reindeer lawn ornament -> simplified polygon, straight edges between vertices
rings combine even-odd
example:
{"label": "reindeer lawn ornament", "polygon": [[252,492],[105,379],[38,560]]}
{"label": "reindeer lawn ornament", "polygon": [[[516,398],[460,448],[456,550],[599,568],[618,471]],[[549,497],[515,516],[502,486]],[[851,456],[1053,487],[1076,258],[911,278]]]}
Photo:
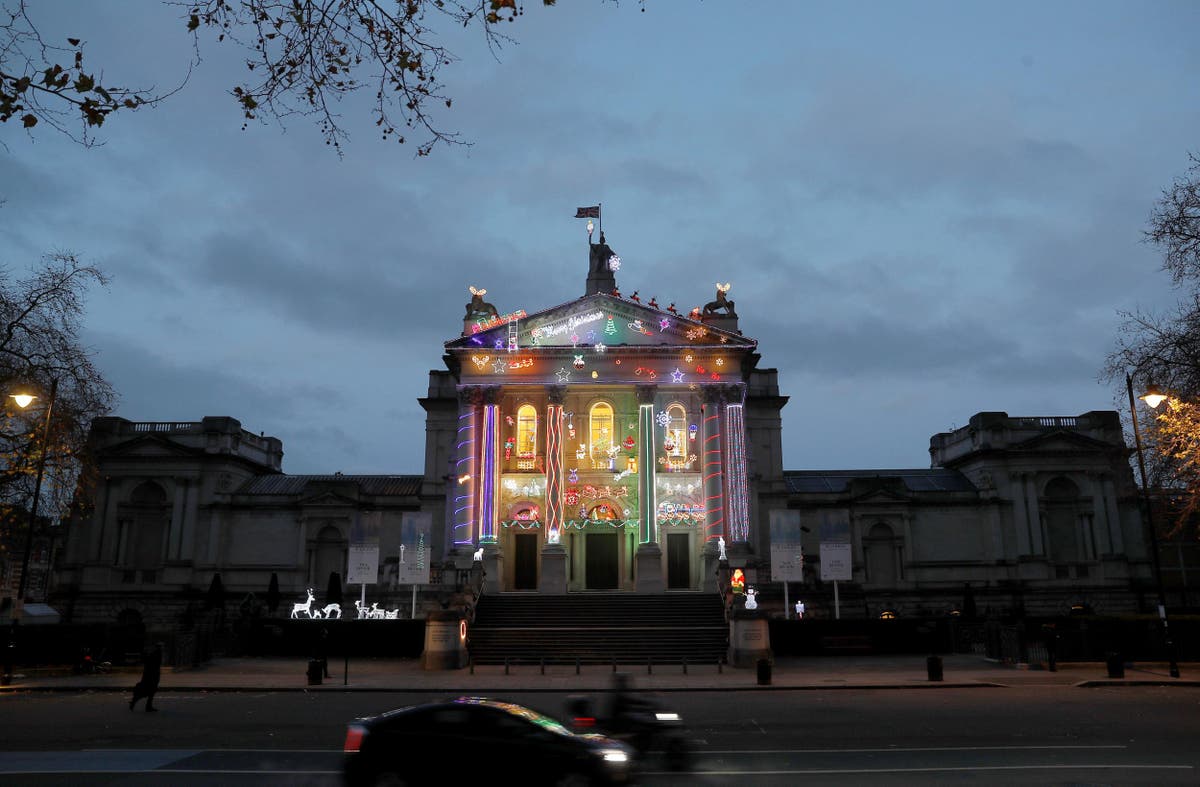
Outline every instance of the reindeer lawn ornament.
{"label": "reindeer lawn ornament", "polygon": [[466,315],[465,319],[469,320],[478,319],[486,317],[499,317],[497,309],[490,303],[484,301],[482,297],[488,293],[486,289],[476,289],[473,285],[469,287],[472,296],[472,301],[466,305]]}
{"label": "reindeer lawn ornament", "polygon": [[716,300],[708,303],[703,308],[703,314],[706,316],[716,314],[717,310],[724,309],[728,317],[737,317],[734,308],[734,302],[727,299],[726,294],[731,287],[731,283],[722,284],[718,282],[716,285]]}
{"label": "reindeer lawn ornament", "polygon": [[293,620],[299,618],[301,612],[305,613],[310,619],[313,617],[311,606],[315,599],[312,588],[307,588],[307,599],[304,603],[295,602],[290,616]]}
{"label": "reindeer lawn ornament", "polygon": [[340,619],[342,613],[340,604],[336,603],[329,603],[321,611],[325,619],[334,619],[332,618]]}

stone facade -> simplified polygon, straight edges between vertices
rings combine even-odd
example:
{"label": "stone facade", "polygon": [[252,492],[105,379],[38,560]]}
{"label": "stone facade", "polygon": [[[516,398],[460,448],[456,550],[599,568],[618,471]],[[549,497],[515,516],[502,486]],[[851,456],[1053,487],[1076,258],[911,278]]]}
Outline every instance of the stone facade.
{"label": "stone facade", "polygon": [[[756,342],[742,335],[726,285],[708,307],[686,314],[617,294],[610,249],[603,241],[590,247],[587,292],[580,299],[530,315],[522,311],[502,315],[475,290],[459,335],[444,344],[444,369],[431,370],[426,397],[426,452],[421,476],[285,475],[281,440],[250,433],[228,416],[183,423],[136,423],[118,418],[97,418],[91,436],[101,474],[90,514],[72,526],[57,577],[55,599],[73,620],[111,620],[123,614],[164,623],[185,613],[218,574],[230,599],[263,594],[276,575],[285,613],[313,587],[321,606],[331,572],[346,578],[350,545],[365,522],[380,548],[379,575],[369,594],[389,605],[398,603],[397,564],[404,516],[421,513],[432,519],[430,558],[439,571],[467,572],[481,561],[487,590],[556,594],[594,590],[652,593],[716,589],[718,541],[723,540],[732,566],[746,569],[766,613],[783,613],[780,585],[770,581],[770,516],[774,510],[799,511],[807,562],[804,580],[788,588],[814,615],[832,615],[831,587],[817,573],[820,523],[831,517],[847,523],[854,576],[839,586],[843,616],[943,614],[973,599],[981,612],[1061,612],[1078,603],[1109,613],[1137,609],[1152,577],[1118,415],[1099,411],[1075,417],[1013,418],[1003,413],[979,413],[961,430],[932,436],[930,468],[907,470],[784,471],[780,393],[775,369],[760,368]],[[447,603],[440,583],[422,590],[421,611]]]}

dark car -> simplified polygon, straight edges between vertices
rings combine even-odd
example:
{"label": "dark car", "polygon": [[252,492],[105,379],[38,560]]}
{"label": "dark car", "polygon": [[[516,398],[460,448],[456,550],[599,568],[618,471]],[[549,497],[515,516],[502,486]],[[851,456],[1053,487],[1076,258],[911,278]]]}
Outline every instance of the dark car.
{"label": "dark car", "polygon": [[347,726],[344,773],[348,786],[454,784],[477,778],[493,783],[498,777],[509,777],[524,787],[535,785],[618,785],[628,780],[634,752],[626,745],[598,734],[581,734],[570,731],[562,723],[526,707],[512,703],[476,697],[463,697],[449,701],[411,706],[372,717],[356,719]]}

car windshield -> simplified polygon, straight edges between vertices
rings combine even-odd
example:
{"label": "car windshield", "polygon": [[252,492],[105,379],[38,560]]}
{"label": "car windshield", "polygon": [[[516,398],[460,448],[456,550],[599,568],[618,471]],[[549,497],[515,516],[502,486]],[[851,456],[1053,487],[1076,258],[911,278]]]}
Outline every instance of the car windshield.
{"label": "car windshield", "polygon": [[455,704],[472,705],[494,708],[508,714],[522,718],[550,732],[566,737],[573,737],[574,733],[567,729],[563,724],[556,720],[524,706],[512,703],[475,697],[461,697],[455,700]]}

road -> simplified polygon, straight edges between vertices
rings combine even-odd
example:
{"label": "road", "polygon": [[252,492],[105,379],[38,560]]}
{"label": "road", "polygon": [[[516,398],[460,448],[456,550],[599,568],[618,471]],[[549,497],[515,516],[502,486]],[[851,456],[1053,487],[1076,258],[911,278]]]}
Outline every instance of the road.
{"label": "road", "polygon": [[[1177,687],[1084,688],[1058,686],[867,690],[668,692],[652,696],[685,716],[698,753],[686,779],[663,771],[651,760],[638,776],[639,784],[759,785],[827,784],[831,785],[1046,784],[1194,785],[1200,782],[1200,689]],[[244,784],[337,785],[345,721],[429,698],[429,694],[319,692],[166,692],[159,695],[160,713],[129,712],[125,695],[106,692],[17,694],[0,698],[5,706],[0,728],[0,782],[6,784],[237,785]],[[504,697],[561,717],[566,695],[558,692],[511,692]]]}

